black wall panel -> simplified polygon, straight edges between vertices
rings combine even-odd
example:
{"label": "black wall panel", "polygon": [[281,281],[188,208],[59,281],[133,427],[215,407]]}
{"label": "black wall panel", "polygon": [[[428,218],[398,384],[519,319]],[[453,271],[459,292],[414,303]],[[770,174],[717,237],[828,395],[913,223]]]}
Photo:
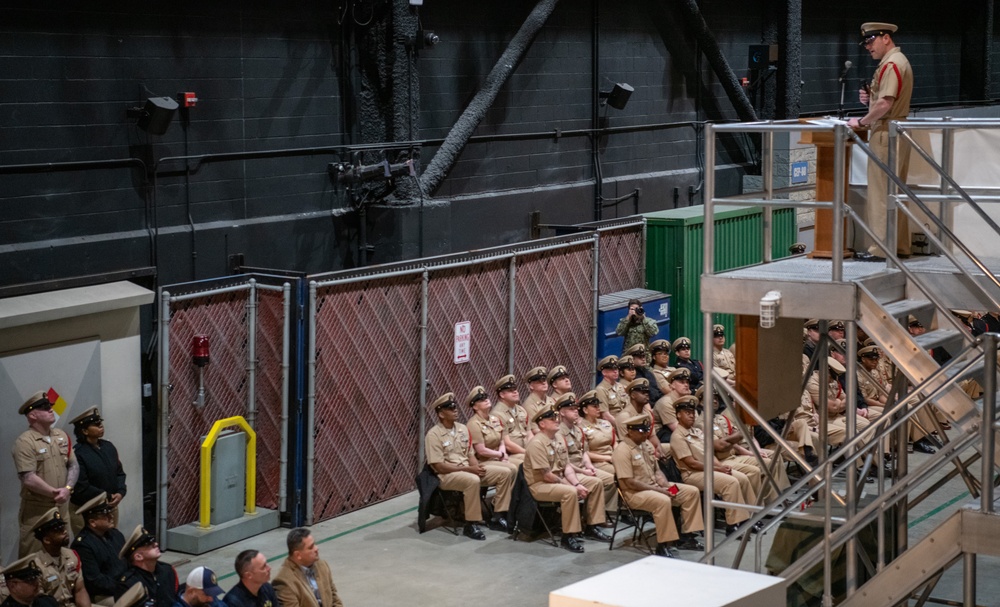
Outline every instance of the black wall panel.
{"label": "black wall panel", "polygon": [[[326,165],[342,158],[331,152],[267,158],[180,159],[176,157],[341,146],[357,142],[356,98],[342,98],[342,91],[357,89],[357,51],[342,46],[342,27],[361,32],[377,0],[352,0],[354,11],[340,12],[341,3],[313,0],[292,3],[199,1],[108,5],[14,0],[0,4],[0,166],[0,219],[0,286],[156,265],[161,284],[227,273],[229,255],[243,253],[248,265],[320,272],[358,264],[358,215],[344,187],[331,181]],[[410,199],[371,208],[367,220],[372,262],[493,245],[528,238],[531,211],[541,211],[543,223],[573,223],[594,219],[594,146],[584,132],[594,127],[594,65],[600,90],[624,81],[636,89],[625,109],[600,108],[597,126],[633,129],[604,134],[596,142],[605,199],[642,189],[640,211],[701,202],[701,121],[736,119],[736,113],[678,4],[648,0],[583,0],[560,2],[440,186],[419,205]],[[901,25],[897,38],[916,70],[915,104],[940,104],[958,101],[963,29],[970,24],[963,4],[884,2],[878,7],[852,0],[838,3],[803,2],[801,111],[810,114],[834,113],[839,97],[837,76],[845,59],[854,62],[847,107],[857,112],[856,85],[871,74],[875,64],[856,44],[862,20],[890,20]],[[424,28],[437,32],[442,43],[419,51],[415,139],[438,140],[446,136],[536,3],[532,0],[470,3],[466,0],[427,0],[419,15]],[[737,78],[747,75],[747,46],[762,42],[773,0],[699,2],[704,20]],[[185,118],[179,114],[163,137],[137,130],[124,111],[151,96],[172,96],[183,91],[194,91],[200,100]],[[718,183],[729,191],[739,190],[741,172],[754,169],[751,139],[723,139],[719,160],[733,165]],[[12,175],[9,165],[115,160],[142,159],[148,172],[130,165]],[[990,94],[1000,97],[1000,54],[991,46]],[[631,201],[604,210],[605,217],[626,214],[634,208]],[[425,167],[439,149],[432,140],[419,153]]]}

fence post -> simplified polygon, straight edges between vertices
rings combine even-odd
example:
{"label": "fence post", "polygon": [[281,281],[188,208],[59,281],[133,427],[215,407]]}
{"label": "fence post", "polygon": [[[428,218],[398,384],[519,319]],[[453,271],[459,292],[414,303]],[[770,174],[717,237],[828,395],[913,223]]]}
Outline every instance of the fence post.
{"label": "fence post", "polygon": [[509,289],[508,296],[508,364],[507,373],[514,373],[515,353],[516,311],[516,284],[517,262],[517,254],[515,253],[510,258],[508,276]]}
{"label": "fence post", "polygon": [[169,398],[170,391],[169,384],[169,332],[170,310],[170,292],[163,290],[161,294],[161,305],[159,325],[160,353],[159,362],[160,369],[159,428],[160,458],[158,469],[158,516],[157,535],[164,549],[167,549],[167,521],[168,445]]}
{"label": "fence post", "polygon": [[429,298],[429,270],[423,269],[421,281],[421,309],[420,324],[419,385],[419,410],[417,414],[419,422],[418,451],[417,470],[421,469],[424,459],[426,424],[426,393],[429,382],[427,375],[427,339]]}

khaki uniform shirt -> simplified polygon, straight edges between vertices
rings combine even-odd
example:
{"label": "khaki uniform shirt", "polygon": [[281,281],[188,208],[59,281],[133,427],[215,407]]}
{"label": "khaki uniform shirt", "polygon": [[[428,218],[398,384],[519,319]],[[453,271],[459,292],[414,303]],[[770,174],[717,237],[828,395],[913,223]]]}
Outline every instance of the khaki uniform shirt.
{"label": "khaki uniform shirt", "polygon": [[75,605],[75,590],[77,582],[81,575],[81,564],[75,552],[68,548],[61,548],[59,557],[53,557],[44,551],[36,552],[34,556],[42,571],[41,583],[42,593],[52,596],[62,607],[71,607]]}
{"label": "khaki uniform shirt", "polygon": [[623,388],[616,383],[613,384],[605,379],[596,388],[596,395],[599,400],[602,412],[608,412],[613,415],[622,409],[628,402],[628,398]]}
{"label": "khaki uniform shirt", "polygon": [[672,367],[661,367],[654,365],[650,367],[650,368],[661,392],[665,395],[671,391],[670,383],[668,379],[669,374],[673,372],[676,368]]}
{"label": "khaki uniform shirt", "polygon": [[589,452],[611,456],[614,431],[610,423],[606,420],[599,418],[593,424],[585,419],[580,419],[580,427],[586,438],[586,444]]}
{"label": "khaki uniform shirt", "polygon": [[809,426],[814,430],[817,426],[817,422],[814,421],[814,415],[816,415],[816,409],[811,396],[808,390],[804,390],[800,398],[800,406],[795,410],[793,419],[802,419],[806,421]]}
{"label": "khaki uniform shirt", "polygon": [[[67,483],[67,469],[70,462],[75,462],[75,456],[71,448],[70,440],[64,431],[51,427],[49,436],[42,435],[33,429],[28,429],[15,440],[12,450],[16,473],[34,472],[43,480],[55,489],[65,487]],[[21,489],[21,500],[45,503],[54,503],[51,498],[34,493],[22,484]]]}
{"label": "khaki uniform shirt", "polygon": [[[820,399],[819,372],[814,372],[808,380],[806,389],[812,401],[814,410],[818,411]],[[828,400],[844,398],[844,394],[840,385],[836,380],[832,379],[827,387]],[[834,413],[829,415],[830,418],[834,418],[843,413]]]}
{"label": "khaki uniform shirt", "polygon": [[913,73],[909,62],[899,47],[895,47],[886,53],[879,63],[870,85],[871,89],[870,103],[872,107],[882,97],[894,97],[894,102],[885,116],[872,125],[873,130],[886,129],[889,120],[905,120],[909,114],[913,87]]}
{"label": "khaki uniform shirt", "polygon": [[530,485],[544,482],[543,473],[547,469],[560,478],[564,477],[566,467],[568,463],[568,455],[561,437],[557,432],[555,438],[550,439],[543,432],[534,436],[528,444],[523,465],[526,482]]}
{"label": "khaki uniform shirt", "polygon": [[528,417],[525,409],[521,406],[517,404],[510,407],[504,401],[499,401],[494,407],[491,414],[497,417],[501,422],[512,441],[522,447],[526,446],[528,431]]}
{"label": "khaki uniform shirt", "polygon": [[696,426],[686,430],[683,426],[679,425],[672,435],[670,443],[673,456],[678,467],[681,472],[693,472],[695,471],[683,462],[683,458],[690,456],[694,457],[698,461],[703,461],[704,455],[704,435],[701,429]]}
{"label": "khaki uniform shirt", "polygon": [[[879,400],[882,395],[875,383],[875,382],[870,379],[860,369],[857,373],[858,385],[863,395],[867,399],[872,399]],[[877,378],[878,368],[870,372],[874,376]],[[888,386],[884,387],[888,390]]]}
{"label": "khaki uniform shirt", "polygon": [[525,409],[527,419],[533,432],[538,432],[537,424],[531,421],[537,412],[547,407],[550,408],[554,405],[554,399],[548,396],[540,396],[532,392],[521,405]]}
{"label": "khaki uniform shirt", "polygon": [[[613,453],[613,462],[615,473],[619,479],[632,478],[639,482],[651,485],[656,485],[655,472],[658,468],[652,445],[647,440],[638,445],[627,437],[615,446]],[[623,483],[620,488],[627,496],[631,493]]]}
{"label": "khaki uniform shirt", "polygon": [[654,419],[657,429],[663,426],[677,423],[676,413],[673,403],[681,396],[676,392],[671,390],[656,402],[654,406]]}
{"label": "khaki uniform shirt", "polygon": [[427,434],[425,441],[425,451],[428,464],[447,463],[463,466],[468,466],[473,453],[469,431],[465,425],[456,422],[450,430],[440,423],[436,424]]}
{"label": "khaki uniform shirt", "polygon": [[717,367],[724,368],[732,374],[734,375],[736,371],[736,362],[734,353],[724,347],[722,350],[713,350],[713,365]]}
{"label": "khaki uniform shirt", "polygon": [[[467,426],[472,444],[484,444],[485,447],[492,450],[499,450],[502,443],[503,435],[505,431],[502,423],[496,416],[491,415],[485,420],[475,414],[468,422]],[[480,454],[479,459],[484,459]]]}
{"label": "khaki uniform shirt", "polygon": [[581,428],[575,426],[569,427],[561,423],[559,429],[559,435],[562,439],[566,449],[568,460],[572,465],[580,469],[584,468],[583,455],[587,450],[585,436]]}

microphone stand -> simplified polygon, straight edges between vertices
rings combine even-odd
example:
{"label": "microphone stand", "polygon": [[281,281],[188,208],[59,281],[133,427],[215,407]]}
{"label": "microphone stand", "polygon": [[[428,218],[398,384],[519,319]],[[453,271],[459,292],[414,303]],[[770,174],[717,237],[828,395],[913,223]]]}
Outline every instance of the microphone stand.
{"label": "microphone stand", "polygon": [[845,117],[845,113],[844,106],[846,86],[847,81],[846,77],[841,77],[839,80],[841,85],[840,92],[840,101],[838,111],[838,119],[843,120]]}

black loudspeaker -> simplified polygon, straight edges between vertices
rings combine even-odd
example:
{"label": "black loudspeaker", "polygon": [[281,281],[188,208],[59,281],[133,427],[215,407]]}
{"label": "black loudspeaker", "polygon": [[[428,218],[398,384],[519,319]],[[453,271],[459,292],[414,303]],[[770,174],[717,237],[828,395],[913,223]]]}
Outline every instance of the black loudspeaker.
{"label": "black loudspeaker", "polygon": [[179,106],[175,99],[168,97],[153,97],[147,99],[145,105],[139,113],[137,122],[137,126],[141,129],[153,135],[163,135],[166,131],[175,113]]}
{"label": "black loudspeaker", "polygon": [[626,106],[635,88],[625,83],[616,83],[610,92],[601,94],[602,97],[606,97],[606,104],[618,110],[623,110]]}

